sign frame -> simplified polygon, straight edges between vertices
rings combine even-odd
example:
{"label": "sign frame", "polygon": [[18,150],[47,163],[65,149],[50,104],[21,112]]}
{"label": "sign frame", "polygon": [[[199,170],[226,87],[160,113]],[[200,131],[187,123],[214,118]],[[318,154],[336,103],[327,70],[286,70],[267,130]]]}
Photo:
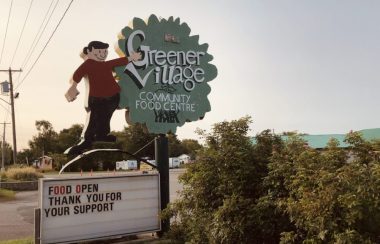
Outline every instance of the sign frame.
{"label": "sign frame", "polygon": [[[161,223],[160,219],[158,215],[161,210],[160,181],[160,174],[156,173],[149,174],[129,174],[113,176],[99,176],[81,177],[59,178],[43,178],[39,180],[39,203],[38,201],[39,214],[35,216],[35,224],[37,225],[35,235],[35,239],[40,241],[38,243],[64,243],[73,242],[90,241],[115,238],[124,236],[140,234],[146,233],[157,232],[161,231]],[[52,183],[60,184],[62,185],[77,184],[79,182],[98,182],[98,184],[104,183],[100,180],[108,180],[117,182],[120,181],[124,181],[124,183],[128,184],[128,180],[133,178],[136,179],[136,177],[140,177],[144,180],[144,177],[156,177],[156,179],[150,179],[153,181],[157,181],[157,219],[155,220],[157,224],[156,228],[144,228],[134,231],[130,231],[128,230],[122,231],[108,235],[100,235],[96,232],[90,233],[86,232],[80,237],[75,238],[67,237],[66,240],[46,240],[44,230],[45,221],[44,216],[44,207],[46,208],[43,203],[45,197],[49,195],[44,195],[44,191],[45,187]],[[93,217],[91,215],[89,218],[90,220],[88,224],[92,225],[91,218],[97,218],[97,216]],[[93,235],[93,237],[88,237],[88,235]],[[89,215],[86,212],[85,215]]]}

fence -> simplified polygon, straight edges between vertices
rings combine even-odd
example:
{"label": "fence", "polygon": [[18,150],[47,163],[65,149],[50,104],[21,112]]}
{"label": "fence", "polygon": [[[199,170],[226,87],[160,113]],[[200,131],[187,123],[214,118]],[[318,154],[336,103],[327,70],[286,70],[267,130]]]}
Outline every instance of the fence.
{"label": "fence", "polygon": [[0,188],[17,191],[27,191],[38,190],[38,181],[26,181],[24,182],[0,182]]}

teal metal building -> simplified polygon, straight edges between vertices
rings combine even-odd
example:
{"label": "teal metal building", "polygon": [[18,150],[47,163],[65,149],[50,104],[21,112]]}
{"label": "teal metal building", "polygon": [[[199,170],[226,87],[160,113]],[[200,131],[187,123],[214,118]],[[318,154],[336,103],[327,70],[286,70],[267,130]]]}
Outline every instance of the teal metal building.
{"label": "teal metal building", "polygon": [[[311,148],[320,149],[324,148],[328,145],[327,144],[331,138],[335,138],[339,143],[339,146],[343,148],[348,147],[348,145],[344,141],[346,134],[325,134],[323,135],[302,135],[301,138],[304,139]],[[376,140],[380,140],[380,128],[375,128],[373,129],[367,129],[361,130],[359,131],[364,139],[368,141]],[[288,138],[288,136],[281,136],[282,139],[286,141]]]}

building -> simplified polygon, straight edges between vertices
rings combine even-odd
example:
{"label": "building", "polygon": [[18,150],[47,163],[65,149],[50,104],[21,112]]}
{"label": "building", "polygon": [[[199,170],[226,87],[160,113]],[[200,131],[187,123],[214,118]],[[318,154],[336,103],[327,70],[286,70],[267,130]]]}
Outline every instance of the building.
{"label": "building", "polygon": [[[140,170],[143,171],[150,171],[156,169],[150,165],[146,164],[145,162],[141,161],[140,164]],[[154,165],[156,165],[156,161],[155,160],[151,160],[147,159],[148,162]]]}
{"label": "building", "polygon": [[181,164],[186,164],[191,162],[191,158],[190,156],[186,154],[183,154],[177,157],[179,160]]}
{"label": "building", "polygon": [[49,169],[49,170],[53,169],[53,159],[51,157],[44,155],[46,156],[43,156],[39,158],[37,159],[39,160],[35,160],[34,165],[36,167],[40,169]]}
{"label": "building", "polygon": [[122,160],[124,161],[120,161],[116,162],[116,167],[115,165],[116,170],[136,170],[138,168],[137,161],[138,160]]}
{"label": "building", "polygon": [[[306,141],[308,146],[312,148],[318,149],[322,149],[327,147],[327,145],[330,140],[330,139],[335,138],[339,143],[339,147],[344,148],[348,147],[348,144],[344,142],[346,135],[347,134],[323,134],[321,135],[301,135],[300,137]],[[364,139],[368,141],[376,140],[380,140],[380,128],[375,128],[373,129],[366,129],[358,131],[359,132],[360,132],[363,138]],[[290,136],[281,136],[282,139],[286,141],[289,137]]]}

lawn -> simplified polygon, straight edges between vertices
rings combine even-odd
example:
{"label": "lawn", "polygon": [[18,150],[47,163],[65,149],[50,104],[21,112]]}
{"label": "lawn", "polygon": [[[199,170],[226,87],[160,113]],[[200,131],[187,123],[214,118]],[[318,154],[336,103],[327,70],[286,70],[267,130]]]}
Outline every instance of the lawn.
{"label": "lawn", "polygon": [[13,200],[15,197],[15,192],[10,190],[2,189],[0,187],[0,201]]}
{"label": "lawn", "polygon": [[34,239],[32,237],[30,238],[16,240],[0,241],[0,244],[32,244],[34,243]]}

